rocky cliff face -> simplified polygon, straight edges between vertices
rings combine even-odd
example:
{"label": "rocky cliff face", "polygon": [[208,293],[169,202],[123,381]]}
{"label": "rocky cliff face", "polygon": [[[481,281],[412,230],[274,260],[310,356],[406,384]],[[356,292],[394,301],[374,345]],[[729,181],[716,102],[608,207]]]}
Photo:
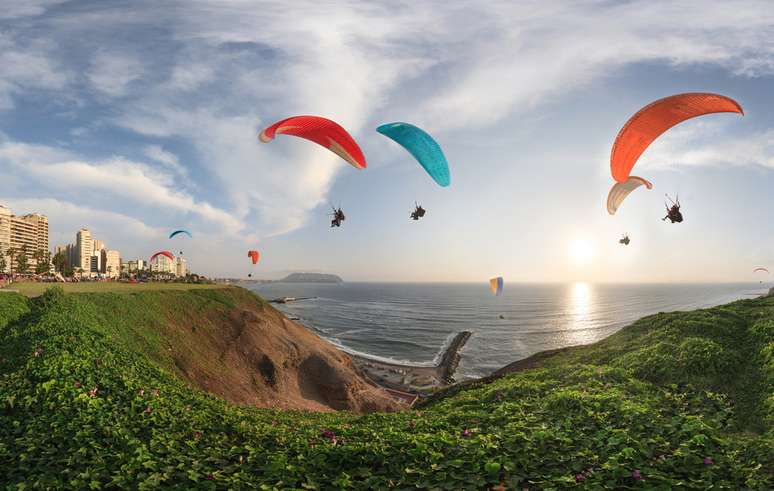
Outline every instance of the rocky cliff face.
{"label": "rocky cliff face", "polygon": [[[203,311],[206,320],[174,316],[165,328],[175,341],[169,348],[167,353],[180,375],[202,389],[235,403],[265,407],[319,411],[348,410],[360,412],[397,410],[397,405],[388,394],[368,380],[357,370],[349,356],[337,349],[302,326],[288,319],[268,305],[255,302],[239,302],[226,318],[220,313]],[[212,325],[210,329],[191,329],[198,324]]]}

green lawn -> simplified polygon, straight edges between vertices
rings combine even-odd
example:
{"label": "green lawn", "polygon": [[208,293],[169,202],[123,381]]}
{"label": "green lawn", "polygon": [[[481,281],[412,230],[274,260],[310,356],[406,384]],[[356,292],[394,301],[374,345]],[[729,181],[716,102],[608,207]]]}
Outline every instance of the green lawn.
{"label": "green lawn", "polygon": [[4,289],[16,291],[30,298],[38,297],[43,294],[46,290],[55,286],[62,287],[66,293],[92,293],[107,292],[116,293],[153,291],[157,291],[206,289],[223,288],[228,285],[210,284],[159,283],[141,283],[135,284],[112,282],[57,283],[48,283],[20,282],[9,285]]}

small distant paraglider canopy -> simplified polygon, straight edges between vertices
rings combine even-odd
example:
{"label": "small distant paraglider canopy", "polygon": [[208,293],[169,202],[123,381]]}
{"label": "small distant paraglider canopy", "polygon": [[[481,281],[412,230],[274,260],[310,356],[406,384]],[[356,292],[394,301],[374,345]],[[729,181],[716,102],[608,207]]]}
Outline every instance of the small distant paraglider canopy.
{"label": "small distant paraglider canopy", "polygon": [[763,267],[759,267],[755,269],[754,268],[753,273],[762,272],[770,273],[768,269]]}
{"label": "small distant paraglider canopy", "polygon": [[610,190],[607,200],[607,210],[610,215],[614,215],[621,204],[630,193],[639,187],[644,185],[648,189],[652,189],[652,184],[648,181],[642,178],[634,176],[630,176],[626,181],[616,183]]}
{"label": "small distant paraglider canopy", "polygon": [[247,255],[251,260],[253,265],[257,264],[259,260],[260,255],[258,251],[254,250],[249,250],[251,251],[248,251]]}
{"label": "small distant paraglider canopy", "polygon": [[405,148],[419,163],[436,183],[443,187],[449,186],[451,179],[447,161],[439,144],[425,131],[411,124],[403,122],[396,122],[378,126],[377,131],[393,140]]}
{"label": "small distant paraglider canopy", "polygon": [[494,295],[498,296],[501,295],[503,288],[503,277],[497,277],[490,279],[490,289]]}
{"label": "small distant paraglider canopy", "polygon": [[732,99],[721,95],[709,93],[685,93],[667,97],[653,102],[642,108],[629,119],[620,131],[613,145],[611,155],[611,170],[613,178],[618,182],[625,182],[629,177],[630,172],[641,155],[653,141],[670,128],[682,122],[692,118],[704,115],[722,112],[744,114],[740,105]]}
{"label": "small distant paraglider canopy", "polygon": [[174,260],[174,257],[172,253],[168,251],[160,251],[153,254],[150,258],[150,262],[151,262],[159,256],[164,256],[171,260]]}
{"label": "small distant paraglider canopy", "polygon": [[318,116],[295,116],[277,122],[261,131],[259,137],[260,141],[266,143],[272,140],[278,134],[285,134],[300,137],[316,143],[328,149],[339,156],[357,169],[363,169],[367,166],[364,154],[354,139],[344,128],[334,121]]}
{"label": "small distant paraglider canopy", "polygon": [[176,230],[172,232],[169,236],[169,239],[171,239],[178,235],[182,234],[186,235],[190,238],[192,238],[192,234],[189,231],[181,229],[180,230]]}

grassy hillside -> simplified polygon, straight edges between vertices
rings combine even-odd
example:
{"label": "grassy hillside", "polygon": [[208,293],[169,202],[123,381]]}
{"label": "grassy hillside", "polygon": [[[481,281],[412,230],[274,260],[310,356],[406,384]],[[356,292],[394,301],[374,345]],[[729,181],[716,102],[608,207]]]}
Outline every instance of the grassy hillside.
{"label": "grassy hillside", "polygon": [[541,360],[536,368],[453,390],[417,411],[372,414],[284,412],[235,406],[188,386],[164,360],[165,339],[157,337],[169,319],[153,318],[160,328],[136,330],[139,316],[155,316],[153,302],[172,302],[183,310],[198,309],[209,320],[216,311],[225,316],[245,292],[233,289],[154,293],[143,312],[117,310],[121,295],[66,294],[54,291],[32,300],[9,294],[0,294],[0,464],[7,488],[138,488],[381,489],[561,489],[579,486],[597,489],[675,488],[774,489],[774,299],[749,300],[702,311],[656,315],[642,320],[597,345],[564,351]]}
{"label": "grassy hillside", "polygon": [[[202,289],[212,289],[225,288],[227,285],[213,284],[173,283],[164,283],[160,282],[146,283],[98,282],[81,282],[79,283],[57,283],[56,286],[63,289],[67,293],[103,293],[107,292],[118,293],[137,293],[149,291],[184,291]],[[28,297],[38,297],[53,286],[51,283],[29,282],[17,282],[9,285],[4,289],[11,291],[15,291]]]}

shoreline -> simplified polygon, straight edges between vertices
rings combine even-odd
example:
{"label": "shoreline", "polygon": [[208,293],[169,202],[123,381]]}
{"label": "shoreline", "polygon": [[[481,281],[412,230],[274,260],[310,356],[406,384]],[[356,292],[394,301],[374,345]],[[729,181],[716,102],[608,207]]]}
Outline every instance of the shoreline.
{"label": "shoreline", "polygon": [[472,335],[470,331],[458,332],[442,355],[439,363],[435,366],[414,366],[387,362],[347,353],[352,359],[357,368],[372,382],[384,388],[420,395],[425,395],[439,388],[443,388],[455,383],[454,376],[459,364],[461,351]]}

